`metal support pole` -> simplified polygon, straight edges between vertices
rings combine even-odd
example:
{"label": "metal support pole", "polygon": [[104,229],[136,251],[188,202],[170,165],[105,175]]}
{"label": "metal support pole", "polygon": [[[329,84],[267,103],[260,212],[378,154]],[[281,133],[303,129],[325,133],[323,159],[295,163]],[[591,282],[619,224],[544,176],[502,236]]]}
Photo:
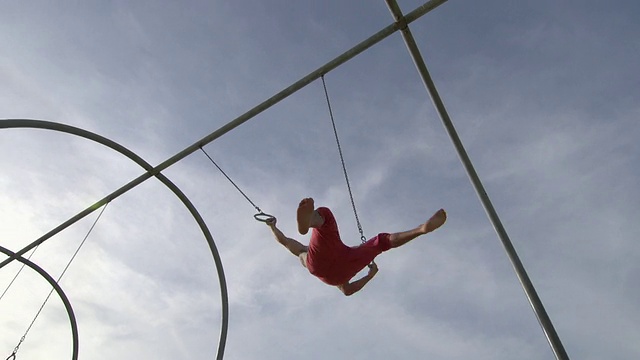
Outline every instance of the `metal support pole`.
{"label": "metal support pole", "polygon": [[558,360],[569,360],[568,356],[539,297],[524,268],[480,180],[469,158],[441,99],[408,26],[408,21],[402,14],[396,0],[385,0],[396,22],[401,28],[402,35],[419,73],[441,118],[442,122],[450,137],[484,208],[492,224],[504,247],[542,329],[553,352]]}
{"label": "metal support pole", "polygon": [[[6,259],[0,263],[0,269],[27,252],[86,216],[107,203],[127,192],[148,179],[157,175],[162,171],[194,152],[266,110],[325,74],[396,32],[400,28],[397,23],[393,23],[355,46],[283,90],[253,108],[192,145],[143,174],[76,215]],[[414,21],[447,1],[448,0],[430,0],[404,17],[408,23]]]}

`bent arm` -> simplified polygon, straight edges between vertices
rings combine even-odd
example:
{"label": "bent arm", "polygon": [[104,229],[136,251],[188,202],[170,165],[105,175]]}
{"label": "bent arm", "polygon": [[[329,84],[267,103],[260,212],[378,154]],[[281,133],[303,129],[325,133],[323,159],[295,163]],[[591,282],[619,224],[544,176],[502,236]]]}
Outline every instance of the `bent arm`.
{"label": "bent arm", "polygon": [[359,291],[378,273],[378,268],[375,262],[370,265],[369,272],[365,276],[358,280],[353,282],[348,282],[344,284],[336,286],[344,293],[345,296],[349,296]]}
{"label": "bent arm", "polygon": [[351,282],[336,286],[344,293],[345,296],[350,296],[361,290],[373,277],[371,276],[367,275],[357,281]]}

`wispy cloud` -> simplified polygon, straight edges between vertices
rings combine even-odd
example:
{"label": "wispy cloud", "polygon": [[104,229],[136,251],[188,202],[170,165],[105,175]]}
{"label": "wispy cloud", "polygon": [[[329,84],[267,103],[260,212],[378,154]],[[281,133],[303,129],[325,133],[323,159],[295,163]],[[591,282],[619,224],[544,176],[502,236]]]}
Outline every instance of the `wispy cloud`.
{"label": "wispy cloud", "polygon": [[[398,34],[327,75],[328,86],[359,213],[367,235],[404,230],[419,224],[440,207],[448,209],[449,221],[440,231],[379,256],[380,273],[362,292],[348,298],[314,278],[252,218],[254,210],[201,153],[193,154],[163,172],[187,194],[210,227],[225,268],[231,315],[226,357],[231,359],[340,358],[537,359],[552,356],[508,260],[427,97]],[[521,7],[494,0],[482,6],[452,1],[412,26],[457,130],[572,358],[637,358],[638,288],[637,162],[637,82],[632,75],[639,50],[631,1],[619,1],[605,9],[595,2],[578,8],[550,2]],[[42,118],[82,127],[124,144],[155,165],[228,122],[391,21],[385,5],[295,3],[266,5],[249,2],[221,4],[189,2],[182,4],[86,4],[75,8],[37,4],[8,5],[0,15],[0,113],[2,118]],[[161,359],[214,357],[221,319],[217,275],[210,251],[196,224],[180,201],[157,180],[151,179],[112,202],[61,284],[73,303],[80,326],[81,356],[99,359],[126,356]],[[295,230],[295,207],[305,195],[334,210],[345,242],[357,245],[358,236],[320,83],[316,82],[206,147],[211,154],[258,206],[277,216],[280,229],[305,243]],[[44,130],[1,130],[0,243],[16,251],[143,172],[137,165],[97,144]],[[41,278],[27,270],[0,303],[0,346],[10,354],[49,289]],[[20,349],[19,357],[69,356],[70,329],[59,299],[53,299]],[[95,218],[96,212],[43,244],[33,259],[54,275],[60,272]],[[12,264],[0,270],[0,286],[6,286],[19,266]],[[404,1],[405,11],[419,3]]]}

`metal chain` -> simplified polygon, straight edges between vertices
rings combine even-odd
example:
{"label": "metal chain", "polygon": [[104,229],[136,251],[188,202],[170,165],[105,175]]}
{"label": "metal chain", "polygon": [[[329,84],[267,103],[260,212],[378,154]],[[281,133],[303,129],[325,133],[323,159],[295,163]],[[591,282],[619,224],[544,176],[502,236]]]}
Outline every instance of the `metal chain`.
{"label": "metal chain", "polygon": [[244,197],[258,212],[262,212],[258,206],[238,187],[235,183],[222,169],[212,158],[204,149],[203,147],[199,147],[202,151],[212,163],[227,179]]}
{"label": "metal chain", "polygon": [[351,203],[354,213],[358,229],[361,239],[362,243],[366,242],[366,238],[363,231],[357,212],[355,202],[353,196],[343,155],[332,110],[324,76],[323,74],[321,77],[329,112],[337,145],[342,166],[344,175],[346,181],[347,187],[349,194]]}
{"label": "metal chain", "polygon": [[8,356],[6,360],[15,360],[17,355],[17,353],[21,344],[24,342],[26,334],[22,336],[19,342],[15,348],[14,349],[11,355]]}
{"label": "metal chain", "polygon": [[204,149],[202,146],[200,149],[217,169],[223,174],[226,178],[244,197],[257,211],[258,213],[254,215],[255,219],[261,222],[265,222],[273,218],[273,216],[265,213],[243,192],[240,188],[222,169],[212,158]]}
{"label": "metal chain", "polygon": [[[91,226],[83,239],[67,264],[58,278],[56,282],[60,282],[62,278],[79,252],[81,248],[86,241],[104,212],[109,203],[106,203],[103,207]],[[9,360],[15,359],[20,346],[25,340],[26,337],[44,308],[49,299],[55,289],[51,289],[51,290],[40,307],[24,334],[21,338],[17,346],[15,347],[13,353],[6,359]]]}

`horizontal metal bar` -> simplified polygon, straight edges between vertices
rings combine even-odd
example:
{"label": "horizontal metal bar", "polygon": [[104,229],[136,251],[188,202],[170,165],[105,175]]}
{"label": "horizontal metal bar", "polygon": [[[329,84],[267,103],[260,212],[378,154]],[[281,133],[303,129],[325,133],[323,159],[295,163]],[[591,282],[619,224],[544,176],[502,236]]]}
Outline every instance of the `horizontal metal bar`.
{"label": "horizontal metal bar", "polygon": [[[393,23],[345,52],[260,104],[178,153],[105,197],[94,204],[58,226],[15,254],[21,256],[30,250],[94,211],[104,205],[132,189],[143,182],[159,173],[197,150],[201,147],[213,141],[259,114],[307,85],[321,76],[336,68],[397,31],[399,28],[397,23]],[[431,0],[414,10],[409,17],[412,22],[448,0]],[[15,259],[14,255],[0,263],[0,269]]]}

